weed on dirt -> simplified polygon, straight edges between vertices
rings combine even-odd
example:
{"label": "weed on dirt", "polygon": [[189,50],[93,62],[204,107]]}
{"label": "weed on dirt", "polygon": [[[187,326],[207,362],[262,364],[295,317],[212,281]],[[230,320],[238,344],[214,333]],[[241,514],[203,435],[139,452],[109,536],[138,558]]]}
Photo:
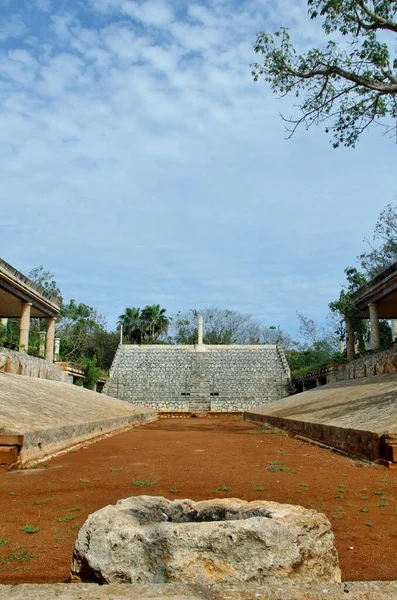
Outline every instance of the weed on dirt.
{"label": "weed on dirt", "polygon": [[154,485],[155,481],[153,480],[144,480],[134,479],[133,481],[133,485],[136,487],[151,487]]}
{"label": "weed on dirt", "polygon": [[214,489],[213,489],[212,493],[227,492],[231,491],[232,488],[226,485],[221,485],[223,486],[218,487]]}
{"label": "weed on dirt", "polygon": [[70,521],[74,520],[75,517],[73,516],[74,515],[68,514],[62,517],[56,517],[58,518],[56,520],[60,523],[70,522]]}
{"label": "weed on dirt", "polygon": [[40,529],[39,527],[31,525],[32,524],[26,524],[21,527],[21,530],[28,534],[32,534],[37,533]]}
{"label": "weed on dirt", "polygon": [[280,461],[269,461],[267,468],[266,466],[267,471],[274,472],[288,472],[292,470],[288,467],[284,467]]}

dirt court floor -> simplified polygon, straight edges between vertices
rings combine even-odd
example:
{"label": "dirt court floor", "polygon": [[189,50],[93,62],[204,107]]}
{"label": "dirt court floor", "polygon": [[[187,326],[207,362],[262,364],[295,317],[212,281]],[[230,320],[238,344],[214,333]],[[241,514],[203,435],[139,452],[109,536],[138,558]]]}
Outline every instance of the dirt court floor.
{"label": "dirt court floor", "polygon": [[68,580],[71,557],[77,533],[89,514],[122,498],[140,494],[161,495],[170,498],[189,498],[197,500],[219,497],[235,497],[247,500],[266,499],[283,503],[297,504],[324,512],[330,520],[334,531],[344,580],[397,580],[397,471],[355,461],[298,441],[282,433],[263,429],[257,425],[230,418],[185,418],[162,420],[141,426],[55,458],[36,468],[20,471],[0,472],[0,583],[46,582],[63,582]]}

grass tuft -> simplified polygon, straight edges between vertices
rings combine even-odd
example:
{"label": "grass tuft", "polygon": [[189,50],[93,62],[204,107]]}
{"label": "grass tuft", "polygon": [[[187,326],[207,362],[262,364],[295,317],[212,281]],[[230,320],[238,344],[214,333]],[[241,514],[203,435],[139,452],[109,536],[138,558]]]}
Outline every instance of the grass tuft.
{"label": "grass tuft", "polygon": [[133,485],[136,487],[150,487],[154,485],[155,481],[153,480],[142,480],[134,479],[133,481]]}
{"label": "grass tuft", "polygon": [[74,515],[68,514],[62,517],[57,517],[56,521],[57,520],[60,524],[61,523],[69,522],[75,519]]}
{"label": "grass tuft", "polygon": [[6,557],[0,559],[0,564],[7,564],[10,562],[22,562],[34,559],[36,557],[28,551],[19,546],[17,546],[14,552]]}
{"label": "grass tuft", "polygon": [[49,498],[34,498],[34,499],[32,503],[34,505],[40,505],[47,504],[51,501],[50,500]]}
{"label": "grass tuft", "polygon": [[21,527],[21,530],[28,534],[33,534],[39,531],[41,529],[38,527],[34,526],[30,524],[26,524]]}
{"label": "grass tuft", "polygon": [[219,487],[214,489],[212,493],[225,492],[231,491],[232,488],[226,485],[223,485]]}

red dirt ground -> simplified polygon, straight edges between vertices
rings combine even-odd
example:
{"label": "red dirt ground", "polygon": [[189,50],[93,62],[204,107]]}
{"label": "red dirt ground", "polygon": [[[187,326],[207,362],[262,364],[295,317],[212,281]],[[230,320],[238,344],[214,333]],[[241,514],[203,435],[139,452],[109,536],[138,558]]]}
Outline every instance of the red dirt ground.
{"label": "red dirt ground", "polygon": [[[0,473],[0,583],[38,582],[43,583],[67,581],[75,538],[79,529],[89,514],[122,498],[140,494],[161,495],[171,498],[190,498],[197,500],[219,497],[235,497],[247,500],[266,499],[284,503],[298,504],[324,512],[330,520],[334,531],[344,580],[397,580],[397,471],[378,466],[369,466],[298,441],[277,432],[262,432],[258,426],[235,419],[226,418],[162,419],[49,460],[47,466],[28,470]],[[30,534],[20,529],[27,525],[38,527],[38,531]],[[154,482],[148,487],[134,485],[134,481]],[[289,471],[275,470],[286,466]]]}

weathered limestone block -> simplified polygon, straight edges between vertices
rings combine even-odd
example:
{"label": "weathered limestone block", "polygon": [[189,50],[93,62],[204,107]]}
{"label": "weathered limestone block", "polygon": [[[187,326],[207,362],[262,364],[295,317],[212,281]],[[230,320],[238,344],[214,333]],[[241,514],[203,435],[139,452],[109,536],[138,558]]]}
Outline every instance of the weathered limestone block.
{"label": "weathered limestone block", "polygon": [[325,515],[299,506],[285,505],[264,501],[247,502],[239,499],[219,499],[197,502],[190,500],[171,501],[161,497],[140,496],[121,500],[115,506],[108,506],[89,516],[79,533],[75,546],[71,569],[72,579],[87,582],[161,583],[172,582],[204,585],[218,583],[232,584],[245,583],[260,583],[285,580],[301,583],[340,581],[340,572],[331,526]]}

